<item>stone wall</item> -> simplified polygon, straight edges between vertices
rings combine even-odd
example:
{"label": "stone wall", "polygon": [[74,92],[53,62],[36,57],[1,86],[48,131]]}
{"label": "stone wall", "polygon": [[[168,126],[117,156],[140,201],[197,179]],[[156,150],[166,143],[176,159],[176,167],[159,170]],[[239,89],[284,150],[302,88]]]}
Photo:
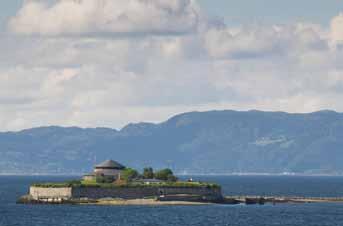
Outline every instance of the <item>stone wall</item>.
{"label": "stone wall", "polygon": [[94,187],[54,188],[44,188],[30,186],[30,195],[35,199],[44,199],[55,198],[66,199],[75,198],[75,199],[84,198],[94,199],[107,198],[137,199],[156,196],[165,195],[179,195],[177,194],[191,195],[208,196],[218,198],[222,197],[220,188],[214,188],[200,187],[196,188],[192,187],[152,187],[130,188],[100,188]]}
{"label": "stone wall", "polygon": [[158,188],[158,194],[161,195],[171,195],[180,194],[199,195],[208,195],[221,196],[221,189],[219,188],[198,187],[195,188],[185,187],[169,187],[164,188]]}
{"label": "stone wall", "polygon": [[211,188],[201,187],[197,188],[183,187],[174,188],[176,187],[167,187],[161,188],[155,187],[133,188],[117,188],[113,189],[107,188],[85,187],[81,187],[79,188],[73,188],[72,193],[72,198],[85,198],[85,197],[93,199],[105,198],[110,197],[115,198],[132,199],[136,199],[155,196],[164,195],[170,195],[185,194],[190,195],[211,196],[221,198],[221,189],[217,188]]}
{"label": "stone wall", "polygon": [[156,196],[157,191],[156,188],[150,187],[152,188],[107,188],[85,187],[80,187],[78,188],[73,188],[72,193],[72,197],[75,198],[84,198],[97,199],[110,197],[114,198],[133,199],[137,199],[152,196]]}
{"label": "stone wall", "polygon": [[48,199],[52,198],[53,199],[55,198],[68,199],[72,197],[72,188],[68,187],[62,188],[49,188],[37,187],[31,186],[30,189],[30,194],[33,198],[37,200],[40,199]]}
{"label": "stone wall", "polygon": [[112,169],[95,169],[94,172],[95,174],[100,175],[102,174],[105,175],[118,177],[118,175],[122,173],[122,170]]}

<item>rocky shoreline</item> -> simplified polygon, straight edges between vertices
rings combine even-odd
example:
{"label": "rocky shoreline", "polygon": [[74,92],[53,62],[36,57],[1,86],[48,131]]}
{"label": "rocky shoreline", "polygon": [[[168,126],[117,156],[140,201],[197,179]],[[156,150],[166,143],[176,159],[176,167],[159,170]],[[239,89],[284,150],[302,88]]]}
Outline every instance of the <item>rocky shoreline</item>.
{"label": "rocky shoreline", "polygon": [[185,199],[184,201],[180,200],[175,200],[165,201],[160,200],[157,198],[131,199],[110,198],[96,199],[76,199],[62,200],[64,199],[56,200],[47,200],[45,201],[33,199],[30,195],[26,195],[21,197],[17,200],[17,204],[43,205],[59,205],[63,204],[70,205],[116,205],[120,206],[133,205],[149,205],[153,206],[162,205],[206,205],[211,204],[211,202],[195,201],[189,201]]}
{"label": "rocky shoreline", "polygon": [[37,200],[33,198],[29,195],[21,196],[17,201],[18,204],[49,204],[53,205],[55,204],[84,205],[116,205],[120,206],[133,205],[150,205],[154,206],[161,205],[167,206],[168,205],[203,205],[216,204],[229,205],[244,204],[248,205],[281,204],[290,204],[313,203],[324,203],[343,202],[343,197],[338,197],[334,198],[328,197],[310,197],[312,198],[304,197],[266,197],[244,196],[227,196],[220,200],[212,201],[206,201],[199,199],[189,199],[189,197],[183,197],[181,196],[175,199],[171,198],[159,197],[155,197],[139,199],[125,199],[113,198],[91,199],[71,199],[67,200],[61,199],[49,200]]}
{"label": "rocky shoreline", "polygon": [[287,203],[291,204],[308,203],[326,203],[343,202],[343,197],[296,197],[268,196],[262,197],[252,196],[227,196],[223,199],[225,203],[240,204],[240,203],[247,204],[280,204]]}

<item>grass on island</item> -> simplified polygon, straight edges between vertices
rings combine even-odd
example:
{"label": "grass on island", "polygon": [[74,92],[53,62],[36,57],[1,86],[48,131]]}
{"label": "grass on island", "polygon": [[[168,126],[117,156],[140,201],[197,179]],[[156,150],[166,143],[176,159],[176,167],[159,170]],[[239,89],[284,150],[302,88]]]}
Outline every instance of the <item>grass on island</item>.
{"label": "grass on island", "polygon": [[164,181],[166,182],[152,183],[148,184],[140,182],[129,182],[121,184],[111,183],[99,183],[94,180],[95,181],[75,180],[74,181],[70,181],[57,183],[36,183],[31,186],[38,187],[51,188],[74,187],[87,187],[110,188],[135,188],[158,187],[192,187],[197,188],[201,187],[212,188],[220,188],[220,185],[214,183],[198,182],[188,182],[182,181],[172,182]]}
{"label": "grass on island", "polygon": [[[105,176],[100,176],[93,179],[95,180],[76,180],[64,182],[56,183],[40,183],[34,184],[31,186],[40,187],[52,188],[71,187],[87,187],[110,188],[131,188],[162,187],[176,188],[174,187],[185,188],[221,188],[218,184],[213,183],[199,182],[193,182],[179,181],[170,168],[163,169],[156,172],[150,167],[144,169],[141,175],[137,170],[130,168],[125,168],[121,174],[122,178],[114,182],[110,179]],[[143,178],[154,178],[162,182],[145,183],[141,179]]]}

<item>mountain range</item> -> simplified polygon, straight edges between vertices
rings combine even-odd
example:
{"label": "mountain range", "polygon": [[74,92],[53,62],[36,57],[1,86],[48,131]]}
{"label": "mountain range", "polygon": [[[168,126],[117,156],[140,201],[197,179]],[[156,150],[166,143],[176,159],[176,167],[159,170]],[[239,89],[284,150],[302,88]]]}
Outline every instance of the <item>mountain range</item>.
{"label": "mountain range", "polygon": [[120,130],[105,128],[87,128],[51,126],[28,129],[17,132],[0,132],[0,174],[79,174],[91,171],[94,164],[107,159],[113,159],[127,166],[140,169],[145,166],[157,168],[171,167],[176,173],[197,174],[263,173],[336,174],[343,174],[343,114],[332,111],[324,111],[302,114],[294,114],[282,112],[244,111],[237,111],[225,110],[223,111],[193,112],[180,114],[160,123],[145,123],[129,124]]}

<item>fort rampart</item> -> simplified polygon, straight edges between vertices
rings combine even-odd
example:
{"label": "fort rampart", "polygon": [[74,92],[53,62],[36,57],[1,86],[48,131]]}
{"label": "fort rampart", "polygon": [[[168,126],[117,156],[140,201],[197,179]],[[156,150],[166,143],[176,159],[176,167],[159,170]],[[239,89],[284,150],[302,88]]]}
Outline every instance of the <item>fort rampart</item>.
{"label": "fort rampart", "polygon": [[110,188],[88,187],[72,187],[50,188],[37,187],[31,186],[30,189],[30,194],[35,200],[54,199],[52,200],[67,199],[80,199],[85,198],[92,199],[111,198],[134,199],[139,199],[149,197],[157,197],[163,195],[194,195],[210,197],[215,198],[221,198],[222,196],[220,188],[204,187],[159,187],[155,186],[149,187],[124,187]]}
{"label": "fort rampart", "polygon": [[30,194],[32,197],[32,198],[37,200],[42,199],[48,199],[52,198],[57,199],[68,199],[72,198],[72,187],[51,188],[47,188],[31,186],[30,189]]}

